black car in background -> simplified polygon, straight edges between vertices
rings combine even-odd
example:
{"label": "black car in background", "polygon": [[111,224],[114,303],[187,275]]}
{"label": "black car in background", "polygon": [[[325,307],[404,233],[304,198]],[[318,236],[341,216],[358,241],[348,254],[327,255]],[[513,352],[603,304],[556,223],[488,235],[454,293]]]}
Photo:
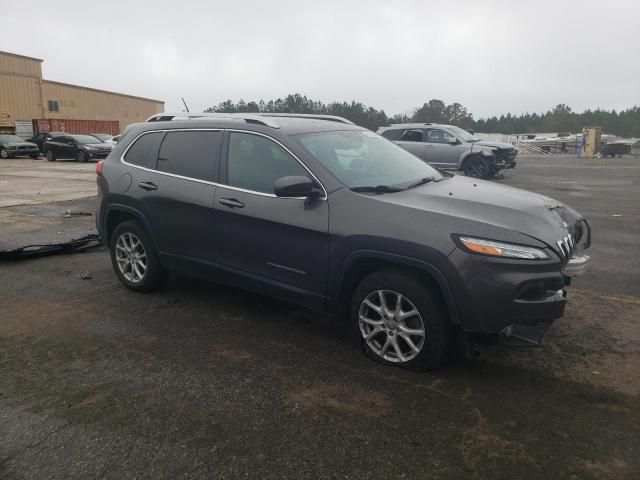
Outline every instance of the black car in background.
{"label": "black car in background", "polygon": [[95,137],[91,135],[77,135],[63,134],[46,141],[44,145],[44,153],[48,161],[54,161],[59,158],[75,159],[79,162],[85,162],[90,159],[104,159],[111,151],[111,145],[101,142]]}
{"label": "black car in background", "polygon": [[6,159],[18,156],[29,156],[32,158],[37,158],[40,154],[40,152],[37,145],[27,141],[15,135],[0,135],[0,158]]}
{"label": "black car in background", "polygon": [[35,143],[38,147],[40,152],[44,154],[44,143],[54,137],[60,135],[64,135],[64,132],[43,132],[45,133],[40,133],[26,140],[28,142]]}

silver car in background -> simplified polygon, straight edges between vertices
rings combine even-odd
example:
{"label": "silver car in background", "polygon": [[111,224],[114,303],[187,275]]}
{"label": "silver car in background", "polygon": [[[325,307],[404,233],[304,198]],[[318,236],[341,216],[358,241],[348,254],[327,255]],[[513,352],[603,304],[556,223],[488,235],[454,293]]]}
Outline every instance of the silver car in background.
{"label": "silver car in background", "polygon": [[494,176],[503,169],[515,168],[517,151],[511,144],[499,142],[481,140],[465,130],[456,126],[431,123],[411,123],[409,124],[393,124],[387,127],[381,127],[377,133],[390,140],[431,165],[446,170],[456,170],[464,172],[468,176],[479,178],[489,178]]}

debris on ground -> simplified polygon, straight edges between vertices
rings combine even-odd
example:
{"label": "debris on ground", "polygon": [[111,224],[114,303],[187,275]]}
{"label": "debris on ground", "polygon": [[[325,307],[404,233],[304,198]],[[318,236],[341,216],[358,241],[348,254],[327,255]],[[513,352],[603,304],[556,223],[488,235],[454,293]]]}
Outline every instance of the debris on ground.
{"label": "debris on ground", "polygon": [[101,246],[100,237],[95,234],[90,234],[85,236],[65,242],[48,244],[29,245],[11,250],[0,251],[0,261],[10,261],[41,256],[68,253],[72,253],[89,249]]}
{"label": "debris on ground", "polygon": [[63,217],[65,218],[69,218],[81,216],[92,216],[92,213],[88,212],[73,212],[69,209],[68,209],[64,212]]}
{"label": "debris on ground", "polygon": [[83,280],[87,280],[92,278],[92,274],[88,271],[84,271],[86,272],[82,272],[80,276]]}

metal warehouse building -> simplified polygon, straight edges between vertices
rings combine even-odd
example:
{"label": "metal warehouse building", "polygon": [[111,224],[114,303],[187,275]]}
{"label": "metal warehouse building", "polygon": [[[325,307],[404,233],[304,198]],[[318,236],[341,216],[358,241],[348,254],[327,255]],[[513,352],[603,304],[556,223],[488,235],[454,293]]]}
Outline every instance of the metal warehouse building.
{"label": "metal warehouse building", "polygon": [[43,60],[0,51],[0,133],[15,133],[26,138],[37,132],[56,131],[65,131],[71,133],[108,133],[115,135],[121,132],[128,124],[143,121],[153,114],[164,111],[164,102],[160,101],[47,80],[43,80],[41,64]]}

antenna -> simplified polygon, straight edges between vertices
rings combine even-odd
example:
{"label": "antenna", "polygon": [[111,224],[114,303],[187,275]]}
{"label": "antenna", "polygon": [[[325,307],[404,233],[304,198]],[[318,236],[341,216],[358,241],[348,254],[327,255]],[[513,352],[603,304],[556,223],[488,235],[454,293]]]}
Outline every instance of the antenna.
{"label": "antenna", "polygon": [[184,97],[181,97],[183,103],[185,107],[186,111],[187,112],[189,113],[190,111],[184,99]]}

